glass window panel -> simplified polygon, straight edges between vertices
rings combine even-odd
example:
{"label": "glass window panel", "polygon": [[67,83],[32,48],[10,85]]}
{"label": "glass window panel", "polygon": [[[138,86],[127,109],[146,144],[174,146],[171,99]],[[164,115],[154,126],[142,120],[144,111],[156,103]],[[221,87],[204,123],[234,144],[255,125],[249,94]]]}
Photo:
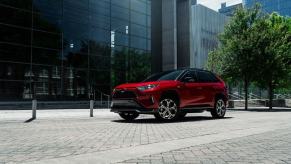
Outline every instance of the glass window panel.
{"label": "glass window panel", "polygon": [[64,6],[64,8],[69,8],[75,10],[84,10],[88,11],[89,7],[89,0],[63,0]]}
{"label": "glass window panel", "polygon": [[145,2],[146,1],[136,0],[131,0],[131,9],[145,14],[147,11],[147,6]]}
{"label": "glass window panel", "polygon": [[69,98],[88,99],[88,90],[89,88],[87,84],[88,84],[88,71],[84,69],[76,69],[72,67],[65,69],[65,75],[63,78],[64,84],[63,89],[64,87],[65,96]]}
{"label": "glass window panel", "polygon": [[117,33],[115,33],[115,45],[119,45],[128,46],[129,35],[125,34]]}
{"label": "glass window panel", "polygon": [[2,101],[16,100],[26,99],[30,98],[29,93],[30,89],[29,88],[29,83],[25,81],[4,81],[0,80],[0,98]]}
{"label": "glass window panel", "polygon": [[91,40],[89,44],[90,52],[89,50],[90,54],[91,55],[106,56],[108,56],[109,58],[110,54],[110,45],[103,44],[92,41]]}
{"label": "glass window panel", "polygon": [[128,56],[128,49],[125,47],[119,46],[115,46],[113,50],[114,54],[112,59],[114,64],[113,63],[113,68],[116,70],[124,70],[126,69],[125,64],[126,66],[126,60]]}
{"label": "glass window panel", "polygon": [[0,3],[1,4],[2,4],[18,8],[22,9],[31,10],[32,8],[32,0],[1,0]]}
{"label": "glass window panel", "polygon": [[1,23],[8,24],[25,27],[31,27],[31,12],[26,11],[12,8],[8,7],[5,7],[0,5],[0,15],[1,13],[0,21]]}
{"label": "glass window panel", "polygon": [[34,10],[34,12],[40,12],[46,14],[53,15],[60,17],[62,16],[62,11],[63,13],[62,9],[63,9],[62,5],[62,1],[60,0],[33,0]]}
{"label": "glass window panel", "polygon": [[78,23],[70,22],[66,21],[65,23],[64,21],[64,34],[65,40],[71,40],[71,38],[79,38],[79,40],[84,40],[88,39],[89,31],[90,33],[89,26]]}
{"label": "glass window panel", "polygon": [[77,68],[88,68],[88,55],[86,55],[78,53],[69,52],[68,54],[65,54],[64,66],[68,67]]}
{"label": "glass window panel", "polygon": [[68,0],[64,0],[64,19],[65,21],[69,21],[76,22],[82,24],[88,24],[89,20],[89,11],[88,0],[80,0],[76,1]]}
{"label": "glass window panel", "polygon": [[91,14],[94,15],[98,14],[99,15],[104,15],[109,16],[110,14],[110,2],[109,4],[108,0],[107,1],[97,0],[99,1],[93,0],[89,0],[89,5]]}
{"label": "glass window panel", "polygon": [[21,44],[26,45],[30,45],[31,41],[31,31],[27,29],[18,28],[9,26],[3,25],[0,24],[0,42],[7,42]]}
{"label": "glass window panel", "polygon": [[117,18],[125,20],[129,20],[129,9],[123,8],[118,6],[112,5],[111,12],[111,16],[115,18]]}
{"label": "glass window panel", "polygon": [[146,39],[132,36],[131,39],[131,46],[132,48],[136,48],[146,50],[147,48],[147,41]]}
{"label": "glass window panel", "polygon": [[79,23],[85,25],[87,25],[89,21],[89,17],[88,12],[83,10],[69,9],[65,9],[64,14],[64,18],[62,18],[66,21],[69,21]]}
{"label": "glass window panel", "polygon": [[0,43],[0,60],[2,61],[6,61],[19,62],[30,63],[31,55],[30,51],[30,47],[20,46],[12,45],[10,44]]}
{"label": "glass window panel", "polygon": [[131,11],[131,20],[134,24],[135,23],[146,26],[147,22],[146,16],[147,17],[145,14],[143,14],[133,11]]}
{"label": "glass window panel", "polygon": [[129,73],[128,77],[129,77],[128,81],[131,82],[138,82],[143,80],[150,75],[151,71],[151,58],[150,54],[147,53],[147,51],[132,49],[131,48],[129,55]]}
{"label": "glass window panel", "polygon": [[117,5],[125,8],[129,8],[129,0],[111,0],[111,2],[113,5]]}
{"label": "glass window panel", "polygon": [[110,69],[110,57],[100,56],[90,55],[89,58],[89,65],[90,69],[106,70]]}
{"label": "glass window panel", "polygon": [[62,95],[61,94],[62,90],[61,89],[61,68],[56,66],[48,66],[38,65],[34,65],[32,66],[33,74],[33,82],[32,87],[35,92],[35,96],[39,99],[58,98],[54,96]]}
{"label": "glass window panel", "polygon": [[131,27],[130,31],[132,35],[134,35],[144,37],[146,38],[147,36],[147,28],[144,26],[139,25],[135,24],[131,24],[130,29]]}
{"label": "glass window panel", "polygon": [[[111,19],[112,23],[111,21],[112,25],[112,29],[110,30],[113,30],[117,32],[126,33],[126,26],[129,26],[129,21],[125,21],[113,18]],[[130,29],[129,30],[130,32]]]}
{"label": "glass window panel", "polygon": [[103,42],[110,43],[110,31],[105,30],[97,28],[92,27],[91,29],[91,33],[89,39],[92,41],[99,42]]}
{"label": "glass window panel", "polygon": [[109,31],[110,27],[110,18],[108,16],[104,16],[99,14],[100,15],[96,14],[93,14],[95,15],[91,15],[90,24],[95,27],[103,28],[104,29],[108,29]]}
{"label": "glass window panel", "polygon": [[65,56],[69,53],[77,53],[85,55],[88,55],[88,40],[84,40],[76,38],[68,38],[70,39],[65,39],[64,42],[64,49],[63,49]]}
{"label": "glass window panel", "polygon": [[0,62],[0,79],[3,80],[3,79],[8,80],[14,81],[17,80],[25,80],[27,76],[26,75],[26,74],[29,70],[30,69],[30,65],[28,64],[13,63],[7,62]]}
{"label": "glass window panel", "polygon": [[33,46],[48,48],[57,49],[61,49],[62,45],[62,39],[61,35],[57,34],[50,33],[37,31],[34,31],[33,34]]}
{"label": "glass window panel", "polygon": [[32,51],[32,62],[35,64],[54,65],[61,65],[61,51],[52,50],[37,48],[33,48]]}
{"label": "glass window panel", "polygon": [[60,27],[61,27],[62,22],[61,18],[57,17],[54,16],[56,15],[47,15],[39,13],[35,14],[34,13],[33,24],[34,22],[33,28],[45,31],[57,33],[61,33],[61,31],[62,31]]}
{"label": "glass window panel", "polygon": [[[93,89],[96,92],[96,90],[98,90],[104,92],[108,92],[108,90],[102,89],[101,86],[107,86],[106,89],[109,85],[107,84],[110,84],[110,71],[91,70],[90,69],[90,73],[89,80],[91,85]],[[96,93],[97,95],[98,93],[98,92]]]}

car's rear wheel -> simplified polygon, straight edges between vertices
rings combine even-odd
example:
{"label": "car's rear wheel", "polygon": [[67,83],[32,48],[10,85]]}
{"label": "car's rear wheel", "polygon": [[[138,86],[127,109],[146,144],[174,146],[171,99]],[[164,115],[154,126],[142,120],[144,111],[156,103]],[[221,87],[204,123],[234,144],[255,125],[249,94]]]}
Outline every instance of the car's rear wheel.
{"label": "car's rear wheel", "polygon": [[156,118],[162,120],[174,120],[178,118],[179,117],[178,102],[171,98],[165,98],[160,101],[158,111],[155,115]]}
{"label": "car's rear wheel", "polygon": [[226,107],[225,102],[222,98],[218,98],[215,103],[215,106],[213,110],[211,110],[211,114],[213,118],[223,118],[225,115],[226,111]]}
{"label": "car's rear wheel", "polygon": [[121,117],[127,121],[131,121],[137,118],[139,115],[137,112],[122,112],[118,114],[121,116],[119,117]]}

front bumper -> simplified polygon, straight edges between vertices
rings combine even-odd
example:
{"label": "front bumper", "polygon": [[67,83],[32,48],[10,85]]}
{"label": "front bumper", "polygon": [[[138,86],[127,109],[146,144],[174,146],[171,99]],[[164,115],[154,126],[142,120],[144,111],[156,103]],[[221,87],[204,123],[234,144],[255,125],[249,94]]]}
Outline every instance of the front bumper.
{"label": "front bumper", "polygon": [[133,99],[121,99],[119,100],[112,100],[111,105],[111,112],[119,113],[122,112],[136,112],[142,114],[152,114],[156,112],[156,110],[155,109],[151,109],[143,107],[142,105],[135,100]]}

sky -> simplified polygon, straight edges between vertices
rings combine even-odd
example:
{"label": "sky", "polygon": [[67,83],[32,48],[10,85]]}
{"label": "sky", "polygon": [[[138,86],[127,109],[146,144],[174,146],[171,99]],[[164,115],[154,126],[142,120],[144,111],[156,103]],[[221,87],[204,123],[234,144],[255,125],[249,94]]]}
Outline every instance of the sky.
{"label": "sky", "polygon": [[198,4],[201,4],[208,7],[209,8],[214,9],[212,10],[219,11],[217,10],[221,7],[221,3],[225,2],[227,3],[226,5],[228,6],[240,3],[242,3],[242,0],[197,0]]}

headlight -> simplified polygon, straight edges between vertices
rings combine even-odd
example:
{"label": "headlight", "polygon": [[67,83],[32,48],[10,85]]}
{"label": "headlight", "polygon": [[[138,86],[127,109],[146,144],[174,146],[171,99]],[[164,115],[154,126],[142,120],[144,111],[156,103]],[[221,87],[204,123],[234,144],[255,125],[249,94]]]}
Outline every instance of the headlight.
{"label": "headlight", "polygon": [[139,89],[137,90],[143,91],[147,90],[152,89],[158,86],[159,85],[151,84],[149,85],[137,87]]}

